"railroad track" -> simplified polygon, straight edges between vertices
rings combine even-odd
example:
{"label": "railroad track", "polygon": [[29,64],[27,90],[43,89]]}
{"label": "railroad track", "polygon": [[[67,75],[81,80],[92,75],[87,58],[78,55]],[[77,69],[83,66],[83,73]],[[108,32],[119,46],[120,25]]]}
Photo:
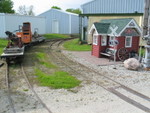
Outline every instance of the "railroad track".
{"label": "railroad track", "polygon": [[[11,66],[10,65],[6,63],[6,82],[7,90],[7,94],[9,105],[9,109],[14,113],[21,112],[19,111],[24,111],[34,108],[34,111],[32,112],[36,111],[37,107],[38,106],[40,106],[40,110],[43,107],[45,110],[45,112],[43,111],[40,112],[47,113],[52,113],[52,112],[47,106],[41,99],[36,92],[33,87],[30,83],[27,76],[25,72],[22,64],[17,67],[19,71],[20,72],[16,75],[11,73],[15,73],[10,71],[14,70],[9,68],[11,68]],[[30,108],[30,105],[27,105],[27,107],[24,107],[24,105],[16,101],[19,99],[17,97],[21,98],[23,97],[19,96],[23,94],[18,94],[18,91],[15,90],[18,88],[15,88],[20,86],[14,86],[15,81],[18,85],[20,81],[20,80],[24,79],[23,81],[24,81],[26,87],[27,88],[23,90],[27,90],[29,89],[32,93],[32,97],[34,96],[35,99],[33,100],[37,100],[35,102],[35,107],[33,104],[32,108]],[[45,43],[46,43],[52,42],[52,46],[56,41],[60,41],[61,40],[62,42],[66,40],[70,40],[75,38],[67,38],[65,39],[56,39],[46,40]],[[23,96],[24,99],[27,98]],[[28,91],[23,91],[26,92],[30,92]],[[42,42],[41,44],[43,44]],[[21,82],[20,84],[22,84]],[[22,87],[21,85],[20,87]],[[29,104],[31,103],[27,103]],[[37,106],[37,102],[38,104]]]}
{"label": "railroad track", "polygon": [[[101,73],[91,68],[87,67],[86,66],[79,63],[71,60],[69,59],[61,53],[60,44],[65,41],[63,40],[58,40],[60,41],[55,41],[50,44],[50,53],[53,57],[54,62],[59,65],[62,69],[72,73],[74,73],[74,74],[77,78],[81,80],[93,82],[98,85],[105,89],[106,90],[114,94],[123,100],[144,111],[148,113],[150,113],[150,107],[148,107],[138,102],[133,99],[130,98],[116,90],[118,89],[122,89],[140,98],[146,100],[149,104],[150,102],[150,97],[147,96],[128,87],[111,78],[108,77],[107,73],[104,75]],[[90,73],[90,77],[89,75]]]}
{"label": "railroad track", "polygon": [[[26,111],[31,111],[36,112],[37,109],[41,109],[41,112],[46,113],[52,113],[50,109],[47,106],[41,99],[35,91],[31,84],[30,83],[22,65],[19,65],[19,73],[15,75],[12,74],[12,70],[10,65],[9,64],[5,64],[7,65],[6,74],[6,79],[7,93],[8,99],[11,109],[12,112],[14,113]],[[19,90],[23,88],[21,87],[25,87],[24,92]],[[23,85],[19,85],[19,83],[21,84]],[[28,94],[29,92],[29,95],[25,95]],[[21,101],[18,101],[19,100]],[[25,104],[22,104],[23,103]]]}

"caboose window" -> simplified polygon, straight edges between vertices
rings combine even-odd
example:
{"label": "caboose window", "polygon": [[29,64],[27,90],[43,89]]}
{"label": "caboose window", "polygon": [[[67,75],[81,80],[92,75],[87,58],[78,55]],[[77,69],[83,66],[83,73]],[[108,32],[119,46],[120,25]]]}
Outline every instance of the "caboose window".
{"label": "caboose window", "polygon": [[132,47],[132,36],[126,36],[125,41],[125,47]]}

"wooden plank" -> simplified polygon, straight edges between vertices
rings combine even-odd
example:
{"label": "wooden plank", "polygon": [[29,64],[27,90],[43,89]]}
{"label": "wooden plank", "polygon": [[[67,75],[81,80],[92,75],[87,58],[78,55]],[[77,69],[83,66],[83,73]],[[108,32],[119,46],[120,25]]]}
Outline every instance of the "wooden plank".
{"label": "wooden plank", "polygon": [[101,55],[110,56],[112,55],[105,53],[100,53]]}

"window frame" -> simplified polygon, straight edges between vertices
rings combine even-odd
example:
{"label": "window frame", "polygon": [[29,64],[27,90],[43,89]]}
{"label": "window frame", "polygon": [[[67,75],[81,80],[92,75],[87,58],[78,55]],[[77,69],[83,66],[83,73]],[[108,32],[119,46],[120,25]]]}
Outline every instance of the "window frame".
{"label": "window frame", "polygon": [[[132,47],[132,36],[126,36],[125,39],[125,47],[129,48]],[[127,45],[127,39],[130,39],[129,45]]]}
{"label": "window frame", "polygon": [[[107,36],[106,35],[102,35],[101,39],[101,46],[106,46],[107,44]],[[104,41],[106,43],[102,43]],[[106,40],[103,40],[104,39]]]}

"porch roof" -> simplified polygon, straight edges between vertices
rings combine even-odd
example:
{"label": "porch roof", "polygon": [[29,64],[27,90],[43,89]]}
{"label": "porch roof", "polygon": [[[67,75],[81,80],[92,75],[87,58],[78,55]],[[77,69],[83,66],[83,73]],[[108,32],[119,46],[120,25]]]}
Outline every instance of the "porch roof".
{"label": "porch roof", "polygon": [[101,35],[102,33],[102,35],[117,36],[125,36],[129,35],[136,36],[140,36],[141,34],[141,29],[134,19],[130,18],[124,18],[120,19],[110,19],[102,20],[98,23],[94,23],[92,27],[90,28],[89,33],[90,34],[92,34],[94,28],[96,31],[96,33]]}
{"label": "porch roof", "polygon": [[94,23],[94,25],[99,35],[100,34],[108,34],[109,26],[110,28],[110,23]]}

